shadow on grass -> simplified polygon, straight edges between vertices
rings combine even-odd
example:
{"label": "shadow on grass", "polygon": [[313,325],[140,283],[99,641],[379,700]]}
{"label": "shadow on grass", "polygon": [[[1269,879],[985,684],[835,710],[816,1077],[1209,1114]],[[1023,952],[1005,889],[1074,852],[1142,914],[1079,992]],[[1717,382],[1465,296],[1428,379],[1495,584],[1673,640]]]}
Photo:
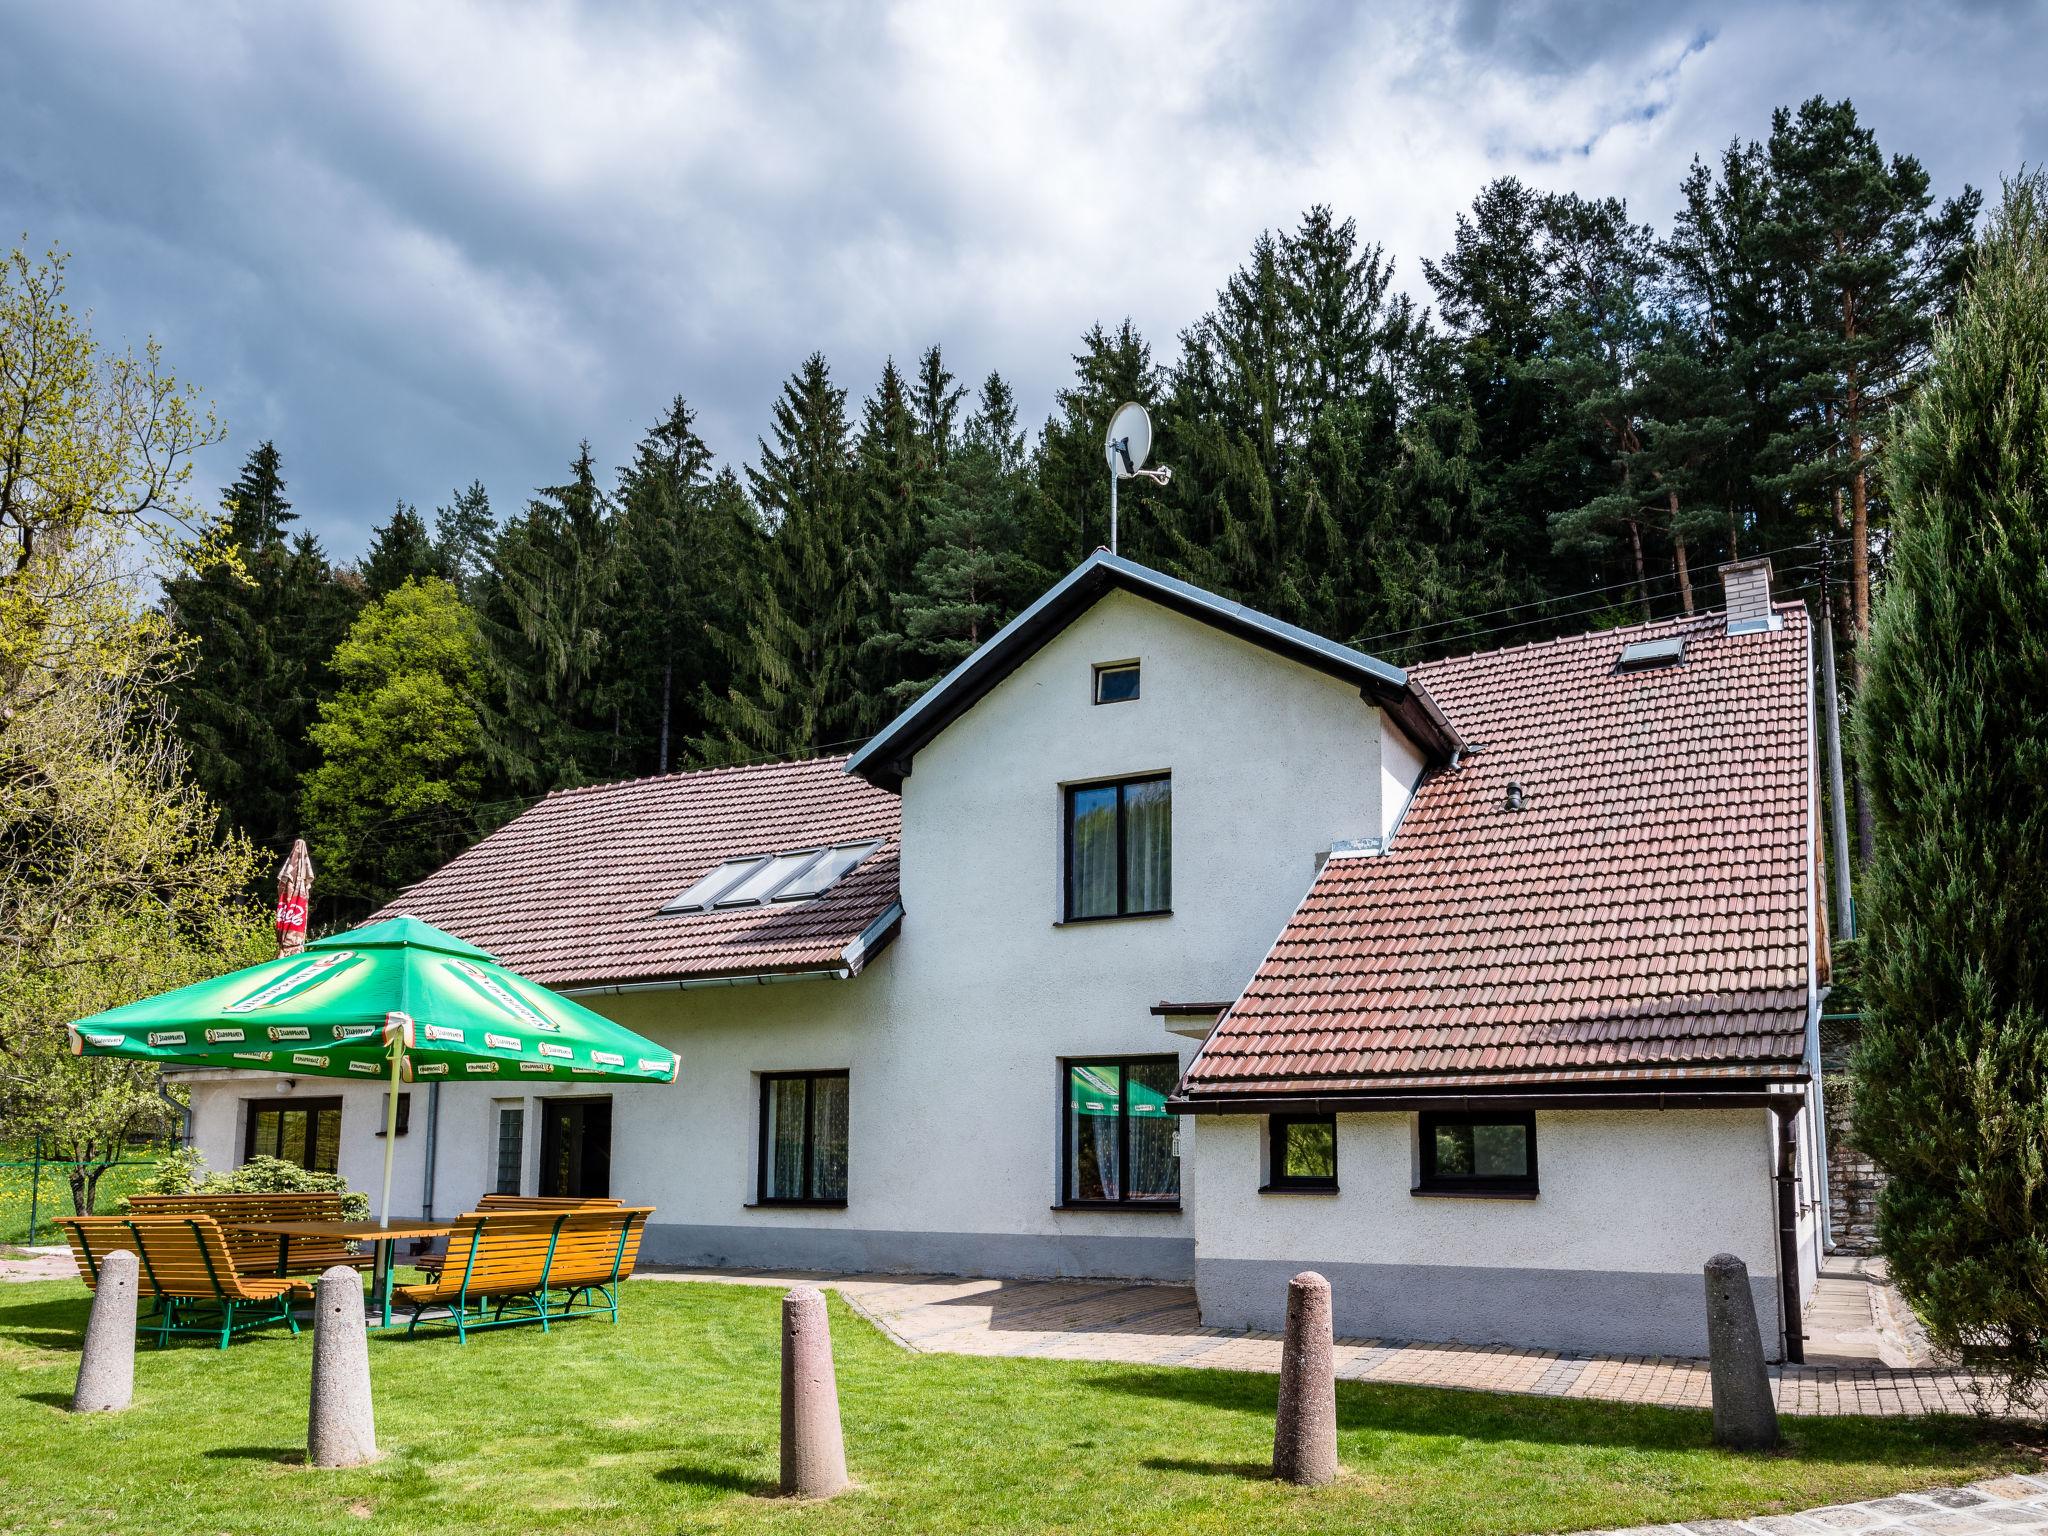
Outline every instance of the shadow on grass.
{"label": "shadow on grass", "polygon": [[699,1487],[747,1494],[765,1498],[777,1497],[780,1491],[777,1483],[729,1469],[685,1465],[665,1469],[654,1474],[655,1481],[667,1484]]}
{"label": "shadow on grass", "polygon": [[89,1297],[81,1296],[75,1299],[29,1302],[0,1307],[0,1336],[20,1346],[58,1351],[75,1351],[82,1345],[85,1323],[89,1308]]}
{"label": "shadow on grass", "polygon": [[303,1465],[306,1453],[303,1446],[275,1447],[236,1446],[232,1447],[217,1447],[202,1453],[207,1459],[260,1461],[283,1465]]}
{"label": "shadow on grass", "polygon": [[38,1403],[68,1411],[73,1401],[73,1394],[64,1392],[48,1391],[46,1392],[32,1392],[20,1394],[19,1401]]}
{"label": "shadow on grass", "polygon": [[1207,1460],[1161,1457],[1144,1459],[1142,1465],[1150,1470],[1263,1481],[1271,1481],[1273,1477],[1271,1464],[1262,1462]]}
{"label": "shadow on grass", "polygon": [[[1706,1410],[1340,1380],[1337,1385],[1339,1431],[1626,1450],[1686,1450],[1711,1448],[1711,1416]],[[1786,1416],[1780,1418],[1786,1442],[1782,1454],[1812,1463],[1862,1464],[1877,1461],[1903,1468],[1937,1468],[1964,1461],[1996,1443],[2010,1443],[2019,1425],[1955,1415],[1910,1418]],[[1200,1369],[1124,1371],[1095,1380],[1095,1389],[1271,1418],[1276,1406],[1277,1377]],[[1184,1469],[1220,1468],[1223,1464],[1191,1462]]]}

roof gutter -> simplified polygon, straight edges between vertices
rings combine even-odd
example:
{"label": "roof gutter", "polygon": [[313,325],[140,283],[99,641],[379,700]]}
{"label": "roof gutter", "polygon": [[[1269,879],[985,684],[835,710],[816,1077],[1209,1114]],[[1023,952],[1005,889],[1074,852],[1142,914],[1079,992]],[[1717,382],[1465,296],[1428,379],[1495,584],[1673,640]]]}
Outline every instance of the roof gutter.
{"label": "roof gutter", "polygon": [[[1239,1097],[1168,1097],[1166,1108],[1173,1114],[1274,1114],[1401,1113],[1425,1110],[1460,1111],[1595,1109],[1610,1110],[1759,1109],[1801,1102],[1801,1095],[1761,1087],[1723,1090],[1536,1090],[1465,1093],[1246,1095]],[[1802,1086],[1805,1078],[1772,1079],[1790,1089]]]}
{"label": "roof gutter", "polygon": [[754,985],[765,985],[821,979],[849,979],[854,972],[848,967],[795,971],[754,973],[706,978],[682,978],[553,988],[558,994],[569,997],[604,996]]}

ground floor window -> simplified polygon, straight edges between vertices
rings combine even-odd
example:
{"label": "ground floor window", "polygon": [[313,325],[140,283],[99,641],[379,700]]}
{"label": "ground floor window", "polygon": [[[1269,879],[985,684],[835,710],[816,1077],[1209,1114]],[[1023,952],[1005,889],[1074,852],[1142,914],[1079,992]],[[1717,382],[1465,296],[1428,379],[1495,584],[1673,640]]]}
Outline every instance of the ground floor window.
{"label": "ground floor window", "polygon": [[515,1196],[520,1194],[523,1174],[524,1139],[524,1106],[517,1104],[497,1105],[495,1193]]}
{"label": "ground floor window", "polygon": [[538,1195],[553,1197],[602,1198],[610,1196],[610,1173],[612,1102],[609,1098],[544,1099],[537,1102],[541,1126],[541,1160]]}
{"label": "ground floor window", "polygon": [[756,1200],[763,1204],[845,1205],[848,1191],[849,1073],[844,1070],[761,1075],[760,1134]]}
{"label": "ground floor window", "polygon": [[262,1156],[276,1157],[314,1172],[337,1173],[342,1100],[335,1098],[282,1102],[249,1100],[243,1161]]}
{"label": "ground floor window", "polygon": [[1335,1116],[1277,1115],[1270,1116],[1268,1190],[1335,1190],[1337,1186],[1337,1152]]}
{"label": "ground floor window", "polygon": [[1525,1111],[1485,1113],[1423,1112],[1420,1117],[1420,1168],[1416,1193],[1534,1195],[1537,1189],[1537,1156],[1534,1114]]}
{"label": "ground floor window", "polygon": [[1178,1058],[1170,1056],[1075,1060],[1063,1063],[1065,1099],[1062,1203],[1069,1205],[1177,1206],[1180,1194],[1178,1119],[1167,1112],[1166,1101],[1179,1076]]}

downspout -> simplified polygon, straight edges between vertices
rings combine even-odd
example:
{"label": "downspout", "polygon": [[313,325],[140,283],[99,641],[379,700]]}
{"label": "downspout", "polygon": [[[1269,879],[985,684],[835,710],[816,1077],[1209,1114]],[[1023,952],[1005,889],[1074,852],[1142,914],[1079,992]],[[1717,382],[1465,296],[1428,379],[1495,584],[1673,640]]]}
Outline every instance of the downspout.
{"label": "downspout", "polygon": [[1771,1107],[1777,1121],[1776,1215],[1778,1235],[1778,1263],[1785,1363],[1803,1364],[1803,1322],[1800,1295],[1797,1216],[1797,1142],[1795,1116],[1804,1108],[1804,1095],[1787,1095],[1788,1104]]}
{"label": "downspout", "polygon": [[436,1158],[439,1102],[442,1084],[438,1079],[428,1085],[424,1153],[424,1184],[422,1202],[422,1219],[432,1219],[436,1176]]}
{"label": "downspout", "polygon": [[156,1096],[168,1107],[177,1112],[180,1125],[179,1139],[182,1147],[190,1149],[193,1137],[193,1113],[189,1100],[182,1104],[170,1095],[167,1084],[160,1075],[155,1090]]}
{"label": "downspout", "polygon": [[[1817,1256],[1830,1250],[1833,1240],[1832,1194],[1825,1110],[1826,1087],[1821,1062],[1820,1018],[1827,990],[1820,982],[1823,904],[1825,900],[1823,862],[1819,857],[1819,758],[1813,691],[1807,694],[1808,775],[1808,834],[1803,843],[1816,866],[1806,885],[1810,906],[1808,942],[1808,1002],[1806,1034],[1807,1065],[1814,1092],[1811,1105],[1818,1208]],[[1837,773],[1835,793],[1839,798],[1839,741],[1830,715],[1829,743]],[[1826,681],[1828,707],[1835,708],[1831,638]],[[1842,880],[1842,907],[1849,929],[1844,938],[1854,935],[1846,879]],[[1836,854],[1846,871],[1846,824],[1844,820]],[[1808,671],[1812,676],[1813,624],[1807,624]],[[1823,634],[1831,637],[1831,628],[1823,628]]]}

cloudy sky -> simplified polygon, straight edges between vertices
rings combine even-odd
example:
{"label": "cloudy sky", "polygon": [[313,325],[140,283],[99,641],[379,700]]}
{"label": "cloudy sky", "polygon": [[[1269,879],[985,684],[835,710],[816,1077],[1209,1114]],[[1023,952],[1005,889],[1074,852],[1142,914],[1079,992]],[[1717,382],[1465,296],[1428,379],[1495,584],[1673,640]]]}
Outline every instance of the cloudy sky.
{"label": "cloudy sky", "polygon": [[1628,199],[1637,216],[1664,222],[1690,156],[1766,132],[1770,108],[1818,93],[1852,96],[1887,150],[1919,155],[1943,195],[2048,157],[2047,43],[2038,6],[1957,0],[1637,4],[1616,0],[1383,4],[773,5],[215,4],[0,1],[0,226],[73,252],[72,290],[111,341],[158,336],[176,368],[216,400],[233,439],[200,466],[209,493],[266,436],[281,447],[294,502],[335,553],[350,557],[400,496],[427,509],[476,476],[504,512],[559,473],[583,436],[613,466],[672,394],[685,394],[722,457],[749,458],[780,379],[818,347],[857,401],[890,353],[906,363],[934,339],[965,379],[999,367],[1042,418],[1084,327],[1130,314],[1164,354],[1260,231],[1327,201],[1396,256],[1403,285],[1421,289],[1418,259],[1447,247],[1456,211],[1495,174]]}

